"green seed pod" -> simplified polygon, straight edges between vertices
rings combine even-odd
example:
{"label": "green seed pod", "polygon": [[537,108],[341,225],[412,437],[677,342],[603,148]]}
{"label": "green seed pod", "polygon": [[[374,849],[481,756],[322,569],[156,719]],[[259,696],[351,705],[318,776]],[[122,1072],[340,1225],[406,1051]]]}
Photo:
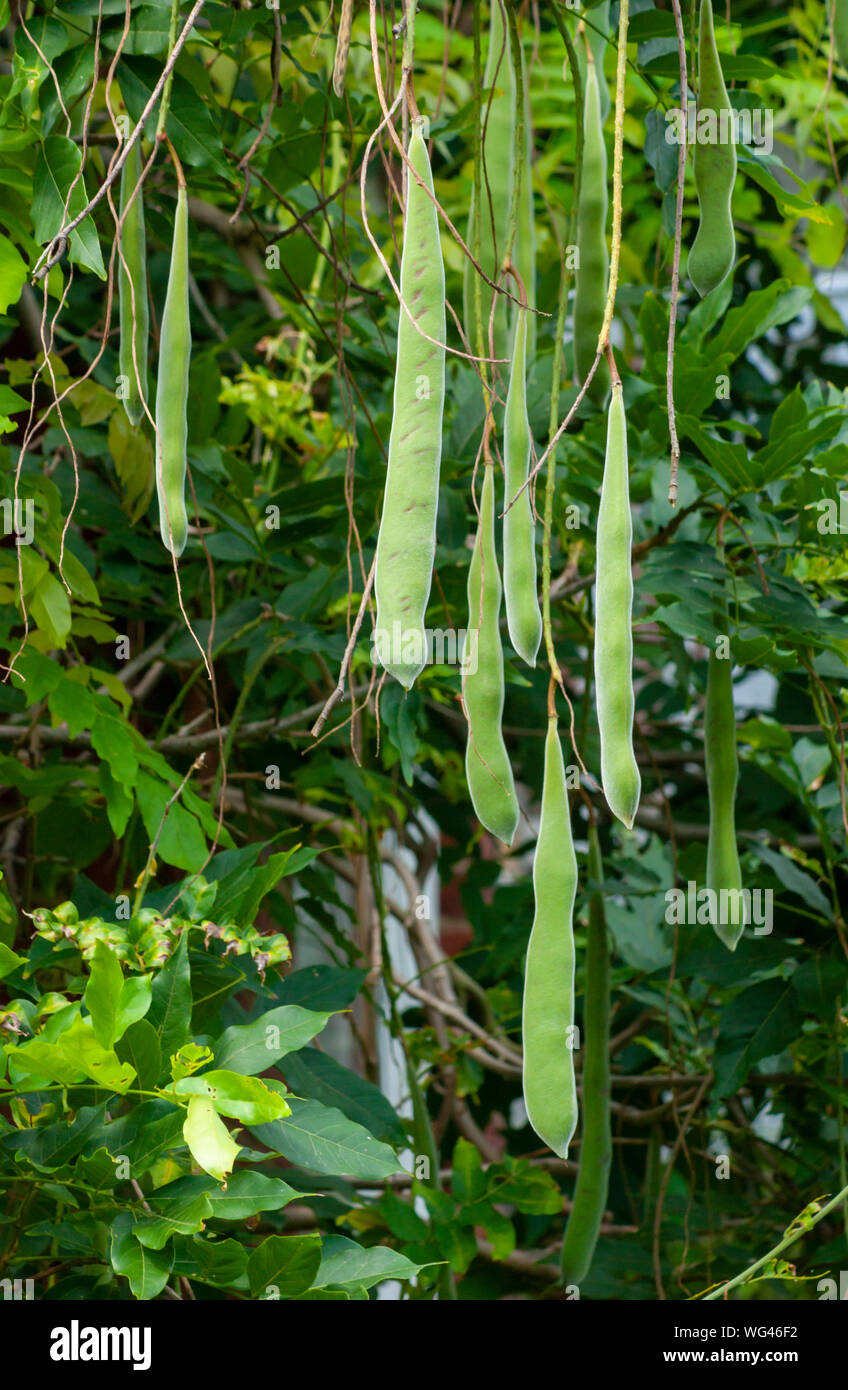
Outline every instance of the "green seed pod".
{"label": "green seed pod", "polygon": [[832,15],[833,25],[833,35],[837,58],[844,68],[848,68],[848,0],[828,0],[829,4],[833,5]]}
{"label": "green seed pod", "polygon": [[[603,323],[608,285],[609,261],[606,233],[608,207],[607,156],[602,127],[598,82],[594,63],[587,63],[584,109],[584,144],[577,218],[578,265],[575,278],[573,326],[575,368],[578,381],[582,384],[591,369],[596,356],[599,335]],[[587,394],[601,406],[607,398],[610,382],[608,365],[602,358]]]}
{"label": "green seed pod", "polygon": [[493,466],[487,465],[480,504],[480,518],[468,579],[469,620],[463,658],[465,707],[469,726],[465,765],[471,801],[478,818],[487,829],[507,844],[511,844],[518,824],[519,811],[509,757],[504,743],[501,724],[504,700],[503,654],[499,626],[502,591],[495,544],[495,487]]}
{"label": "green seed pod", "polygon": [[632,733],[634,717],[632,613],[633,587],[631,567],[632,526],[629,497],[626,421],[621,383],[614,384],[608,415],[607,446],[596,535],[596,597],[594,661],[597,711],[600,734],[602,785],[609,808],[628,828],[632,828],[640,796],[641,780],[633,749]]}
{"label": "green seed pod", "polygon": [[[513,647],[528,665],[534,666],[542,635],[542,621],[537,594],[535,535],[535,523],[529,486],[523,492],[505,514],[503,523],[504,583],[508,630]],[[526,405],[525,354],[528,315],[522,313],[517,321],[505,415],[504,463],[505,467],[505,506],[527,481],[531,452],[531,434]]]}
{"label": "green seed pod", "polygon": [[189,272],[187,191],[182,185],[178,193],[169,277],[161,326],[156,402],[157,456],[156,474],[161,536],[166,548],[178,557],[186,546],[188,523],[185,502],[185,484],[187,457],[187,409],[191,343],[188,280]]}
{"label": "green seed pod", "polygon": [[[563,1283],[581,1285],[590,1269],[607,1200],[612,1153],[610,1114],[610,1093],[611,1087],[609,1045],[610,1006],[610,956],[602,890],[590,897],[587,941],[584,1016],[584,1057],[582,1079],[582,1129],[579,1167],[572,1208],[566,1230],[562,1255]],[[591,879],[603,883],[603,866],[596,828],[592,823],[589,830],[589,870]]]}
{"label": "green seed pod", "polygon": [[[445,281],[437,212],[431,200],[410,172],[408,179],[400,287],[405,304],[432,341],[426,339],[401,308],[399,321],[393,409],[383,510],[377,545],[375,584],[377,611],[374,645],[379,662],[405,687],[410,688],[424,666],[427,654],[424,621],[432,581],[441,454],[445,370],[445,344]],[[409,162],[432,193],[433,185],[421,118],[413,122],[408,151]]]}
{"label": "green seed pod", "polygon": [[573,912],[577,883],[577,867],[572,838],[565,769],[555,716],[548,719],[545,753],[541,816],[533,870],[535,913],[526,957],[522,1022],[523,1046],[523,1094],[530,1124],[541,1140],[558,1156],[565,1158],[576,1127],[578,1110],[573,1058],[574,984]]}
{"label": "green seed pod", "polygon": [[[466,243],[488,278],[496,284],[507,243],[514,160],[515,126],[515,88],[508,33],[505,28],[500,0],[491,0],[489,38],[483,78],[484,89],[492,95],[484,99],[481,113],[483,146],[483,183],[479,214],[479,246],[477,242],[477,192],[472,187]],[[489,326],[494,292],[485,281],[480,280],[480,321],[478,326],[476,291],[477,272],[466,256],[463,269],[463,320],[465,333],[472,353],[477,353],[482,341],[484,356],[489,356]],[[493,327],[495,357],[506,359],[508,343],[507,299],[498,294]]]}
{"label": "green seed pod", "polygon": [[[714,649],[709,656],[704,722],[704,733],[709,810],[709,824],[707,858],[707,887],[716,894],[719,920],[713,924],[720,939],[731,951],[735,949],[744,929],[746,916],[741,895],[742,878],[737,846],[735,823],[735,803],[738,775],[736,727],[732,688],[732,659],[719,658]],[[722,922],[724,915],[731,920]]]}
{"label": "green seed pod", "polygon": [[[688,273],[695,288],[702,297],[722,283],[732,268],[735,256],[735,240],[731,209],[737,163],[732,131],[728,121],[726,141],[722,144],[720,114],[732,110],[725,85],[714,35],[712,0],[701,0],[700,12],[698,109],[699,135],[693,154],[694,178],[699,202],[700,220],[696,237],[689,254]],[[702,112],[712,112],[715,122],[714,143],[704,143],[700,118]]]}
{"label": "green seed pod", "polygon": [[[146,239],[142,188],[139,184],[142,167],[141,145],[140,138],[130,149],[121,172],[119,212],[123,222],[120,240],[119,275],[119,312],[120,330],[119,369],[126,392],[122,402],[132,426],[137,427],[143,417],[147,388],[147,369],[149,322],[146,257]],[[128,200],[137,188],[132,204]]]}

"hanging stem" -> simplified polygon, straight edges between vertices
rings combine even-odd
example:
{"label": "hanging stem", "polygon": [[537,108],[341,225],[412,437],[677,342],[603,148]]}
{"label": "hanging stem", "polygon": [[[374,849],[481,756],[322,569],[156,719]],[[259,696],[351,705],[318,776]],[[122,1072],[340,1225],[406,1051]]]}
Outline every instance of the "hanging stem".
{"label": "hanging stem", "polygon": [[621,0],[618,35],[613,169],[613,224],[608,291],[604,317],[599,337],[597,353],[601,354],[606,350],[615,307],[619,270],[622,231],[623,159],[623,128],[625,112],[624,100],[627,58],[626,52],[629,17],[629,0]]}
{"label": "hanging stem", "polygon": [[[569,281],[564,255],[561,259],[561,269],[549,417],[549,439],[544,506],[542,548],[542,610],[545,647],[552,678],[561,684],[562,676],[555,652],[552,633],[550,596],[551,580],[551,549],[556,467],[556,440],[562,372],[563,344]],[[583,86],[573,40],[555,4],[552,8],[553,17],[564,43],[575,96],[575,120],[576,142],[574,192],[571,214],[567,230],[566,246],[574,243],[580,188],[584,139],[583,122]]]}
{"label": "hanging stem", "polygon": [[[163,92],[155,136],[157,143],[165,137],[165,127],[169,111],[173,76],[173,66],[168,72]],[[180,0],[172,0],[172,5],[169,31],[168,50],[170,55],[174,47],[176,41],[180,4]]]}
{"label": "hanging stem", "polygon": [[682,118],[678,159],[674,242],[670,300],[666,379],[667,405],[671,451],[668,500],[672,507],[676,506],[680,452],[676,423],[673,376],[675,340],[679,287],[679,273],[682,233],[686,155],[687,151],[688,85],[685,36],[679,0],[671,0],[677,37],[679,68],[680,102]]}

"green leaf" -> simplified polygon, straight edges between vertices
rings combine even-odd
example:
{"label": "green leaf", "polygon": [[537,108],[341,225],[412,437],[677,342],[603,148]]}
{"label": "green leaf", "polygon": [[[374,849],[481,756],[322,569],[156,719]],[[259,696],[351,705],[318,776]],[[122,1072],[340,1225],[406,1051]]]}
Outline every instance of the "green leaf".
{"label": "green leaf", "polygon": [[71,1085],[88,1076],[98,1084],[120,1093],[127,1091],[135,1076],[132,1066],[120,1062],[114,1051],[102,1047],[95,1036],[91,1022],[78,1017],[62,1034],[58,1045],[38,1037],[16,1048],[6,1048],[13,1058],[15,1067],[30,1075],[45,1077],[64,1085]]}
{"label": "green leaf", "polygon": [[378,1139],[402,1147],[406,1138],[404,1128],[394,1108],[376,1085],[341,1064],[328,1054],[313,1047],[307,1047],[288,1056],[281,1068],[288,1086],[296,1095],[337,1108],[350,1119],[364,1126]]}
{"label": "green leaf", "polygon": [[162,1291],[167,1283],[173,1260],[173,1250],[159,1251],[147,1249],[140,1245],[133,1233],[133,1217],[128,1213],[122,1212],[114,1220],[111,1230],[110,1260],[116,1273],[129,1279],[131,1291],[138,1300],[150,1300],[156,1298]]}
{"label": "green leaf", "polygon": [[177,1095],[207,1096],[218,1113],[251,1124],[263,1123],[288,1116],[290,1108],[282,1095],[272,1090],[256,1077],[243,1075],[225,1070],[214,1070],[199,1076],[187,1076],[177,1081],[173,1089]]}
{"label": "green leaf", "polygon": [[404,1255],[387,1247],[375,1246],[366,1249],[346,1237],[333,1236],[325,1240],[320,1268],[313,1282],[316,1288],[332,1285],[358,1285],[367,1289],[388,1279],[409,1280],[419,1273],[422,1267],[415,1264]]}
{"label": "green leaf", "polygon": [[152,997],[147,1019],[157,1032],[163,1061],[167,1062],[183,1043],[189,1040],[192,1009],[192,997],[187,944],[187,936],[185,932],[165,965],[155,976],[152,987]]}
{"label": "green leaf", "polygon": [[246,1270],[249,1251],[235,1239],[218,1239],[213,1242],[198,1236],[178,1240],[174,1267],[175,1273],[218,1287],[247,1289]]}
{"label": "green leaf", "polygon": [[819,913],[826,921],[830,919],[831,909],[830,904],[815,880],[811,875],[803,871],[789,856],[777,853],[758,843],[754,848],[758,858],[772,869],[775,875],[787,890],[799,896],[814,911]]}
{"label": "green leaf", "polygon": [[388,1146],[375,1140],[367,1130],[350,1120],[338,1110],[326,1107],[314,1101],[301,1101],[291,1098],[291,1116],[284,1120],[249,1128],[262,1142],[283,1154],[291,1163],[319,1173],[375,1179],[385,1177],[401,1170],[396,1156]]}
{"label": "green leaf", "polygon": [[0,313],[6,314],[10,306],[17,303],[27,279],[28,267],[14,245],[7,237],[0,235]]}
{"label": "green leaf", "polygon": [[31,615],[37,626],[46,633],[52,646],[63,649],[66,645],[71,628],[71,617],[70,602],[64,586],[51,573],[45,573],[39,581],[32,595],[30,602]]}
{"label": "green leaf", "polygon": [[169,808],[163,825],[163,817],[173,794],[172,787],[145,772],[139,772],[136,783],[136,795],[143,822],[151,845],[161,829],[157,846],[157,856],[167,863],[188,871],[198,871],[207,856],[206,842],[197,819],[177,802]]}
{"label": "green leaf", "polygon": [[23,1153],[33,1163],[45,1169],[55,1169],[60,1168],[94,1140],[104,1128],[106,1109],[106,1101],[97,1106],[83,1107],[77,1111],[70,1123],[65,1120],[60,1122],[14,1132],[6,1137],[4,1145],[7,1149],[16,1153]]}
{"label": "green leaf", "polygon": [[124,983],[122,969],[117,956],[107,944],[100,939],[96,945],[90,968],[90,974],[84,995],[84,1002],[89,1013],[96,1038],[104,1048],[110,1048],[118,1036],[117,1021],[119,1002]]}
{"label": "green leaf", "polygon": [[482,1166],[480,1154],[476,1147],[464,1138],[459,1138],[454,1148],[452,1174],[451,1191],[459,1203],[471,1203],[477,1201],[486,1190],[486,1179]]}
{"label": "green leaf", "polygon": [[188,1235],[202,1230],[205,1222],[212,1214],[211,1204],[206,1193],[181,1188],[185,1180],[180,1179],[155,1192],[150,1198],[156,1209],[163,1207],[163,1214],[139,1220],[134,1229],[134,1235],[142,1245],[151,1250],[161,1250],[169,1239],[175,1234]]}
{"label": "green leaf", "polygon": [[0,941],[0,980],[11,974],[21,966],[26,963],[26,958],[17,954],[6,945]]}
{"label": "green leaf", "polygon": [[121,490],[121,505],[131,522],[135,523],[146,511],[155,485],[155,469],[153,449],[150,439],[140,430],[133,428],[124,410],[114,410],[110,418],[108,429],[108,451],[114,465]]}
{"label": "green leaf", "polygon": [[143,1017],[149,1008],[152,995],[152,982],[148,975],[132,976],[126,981],[116,954],[104,941],[98,941],[92,960],[92,970],[85,992],[85,1005],[91,1015],[95,1036],[103,1047],[111,1047],[131,1025]]}
{"label": "green leaf", "polygon": [[264,1211],[279,1210],[290,1202],[302,1197],[302,1193],[291,1187],[281,1179],[271,1177],[261,1172],[249,1169],[242,1169],[232,1175],[225,1190],[218,1188],[209,1194],[213,1217],[217,1219],[243,1221]]}
{"label": "green leaf", "polygon": [[318,1234],[295,1236],[270,1236],[254,1249],[248,1260],[247,1271],[251,1292],[256,1297],[289,1298],[310,1288],[321,1264],[321,1240]]}
{"label": "green leaf", "polygon": [[143,1090],[151,1090],[156,1086],[162,1071],[162,1059],[158,1034],[146,1018],[142,1018],[128,1026],[116,1047],[116,1052],[121,1060],[127,1062],[135,1069],[139,1087]]}
{"label": "green leaf", "polygon": [[216,1112],[211,1100],[202,1096],[194,1096],[189,1100],[187,1116],[183,1128],[183,1136],[196,1163],[207,1172],[220,1181],[224,1181],[226,1174],[231,1171],[241,1146],[231,1139],[229,1132]]}
{"label": "green leaf", "polygon": [[119,719],[98,713],[91,726],[91,736],[92,746],[99,757],[108,763],[114,780],[128,790],[134,786],[138,771],[138,763],[133,732],[129,725]]}
{"label": "green leaf", "polygon": [[[36,162],[33,178],[32,216],[36,240],[44,247],[55,237],[64,221],[69,221],[82,212],[87,203],[87,193],[82,178],[77,179],[82,161],[82,153],[74,141],[63,136],[49,136],[42,143]],[[93,272],[105,281],[106,275],[95,225],[90,215],[70,234],[70,259]],[[69,191],[76,178],[73,192],[68,200]]]}
{"label": "green leaf", "polygon": [[285,1005],[269,1011],[251,1024],[229,1027],[219,1039],[215,1053],[216,1066],[246,1075],[254,1075],[270,1068],[288,1053],[299,1050],[325,1027],[330,1015],[326,1013],[315,1013],[295,1005]]}
{"label": "green leaf", "polygon": [[357,996],[368,972],[362,970],[325,965],[302,967],[277,984],[275,992],[285,1005],[296,1005],[316,1011],[336,1012],[349,1007]]}
{"label": "green leaf", "polygon": [[713,1093],[719,1097],[730,1094],[742,1083],[753,1066],[764,1057],[779,1054],[794,1038],[801,1026],[802,1017],[791,981],[769,979],[748,987],[725,1005],[720,1016],[715,1062],[716,1084]]}

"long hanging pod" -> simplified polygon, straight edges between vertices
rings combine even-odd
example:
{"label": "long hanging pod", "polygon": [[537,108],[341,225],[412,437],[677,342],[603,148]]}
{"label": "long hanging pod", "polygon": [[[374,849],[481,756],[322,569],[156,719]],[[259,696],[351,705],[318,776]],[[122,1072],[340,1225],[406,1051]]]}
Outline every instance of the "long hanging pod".
{"label": "long hanging pod", "polygon": [[[491,94],[484,102],[481,114],[482,155],[484,175],[479,199],[476,187],[472,188],[466,242],[490,280],[497,284],[500,272],[500,260],[506,249],[513,174],[515,132],[515,89],[508,34],[504,25],[503,0],[491,0],[489,38],[483,78],[483,88]],[[483,280],[479,281],[479,321],[477,315],[477,271],[466,257],[463,272],[463,324],[471,351],[476,354],[482,342],[484,356],[489,357],[489,327],[494,291]],[[494,313],[494,335],[495,357],[507,357],[508,335],[507,300],[499,293]],[[477,220],[479,212],[479,244],[477,240]]]}
{"label": "long hanging pod", "polygon": [[139,138],[130,149],[121,172],[119,210],[122,221],[118,275],[119,279],[119,322],[120,326],[119,371],[125,393],[122,397],[126,413],[133,427],[137,427],[144,414],[144,400],[146,396],[149,323],[147,284],[146,238],[142,187],[140,183],[142,167],[141,143]]}
{"label": "long hanging pod", "polygon": [[[506,512],[503,523],[504,580],[508,631],[513,647],[528,665],[534,666],[542,635],[542,619],[538,601],[535,538],[535,521],[529,487],[527,483],[531,451],[531,435],[526,403],[526,346],[528,313],[522,312],[517,319],[505,413],[504,456]],[[522,486],[523,490],[510,508],[508,504]]]}
{"label": "long hanging pod", "polygon": [[487,463],[481,497],[479,523],[468,579],[468,626],[463,655],[463,694],[468,724],[465,768],[471,801],[478,818],[487,829],[507,844],[511,844],[518,824],[519,812],[512,771],[502,732],[504,693],[503,652],[499,628],[502,591],[495,544],[495,487],[493,466]]}
{"label": "long hanging pod", "polygon": [[[598,80],[594,61],[588,61],[584,102],[584,140],[577,222],[578,265],[576,269],[573,324],[575,370],[578,381],[582,383],[590,371],[596,355],[598,340],[604,317],[609,273],[609,255],[606,236],[608,206],[607,157],[602,126]],[[589,396],[601,406],[609,393],[610,377],[606,362],[601,359],[588,391]]]}
{"label": "long hanging pod", "polygon": [[[610,1012],[610,955],[602,889],[590,896],[586,957],[586,979],[584,1013],[584,1057],[582,1077],[582,1128],[578,1176],[564,1240],[562,1256],[563,1283],[581,1285],[590,1269],[607,1201],[612,1154],[612,1139],[610,1117],[610,1092],[611,1086],[609,1044]],[[603,884],[603,865],[595,823],[589,827],[589,874],[596,883]]]}
{"label": "long hanging pod", "polygon": [[628,828],[632,828],[640,796],[641,780],[633,749],[633,728],[635,705],[632,675],[633,650],[632,627],[633,587],[631,565],[632,522],[630,508],[626,422],[621,381],[615,379],[609,408],[606,453],[596,534],[596,583],[594,663],[597,711],[600,736],[602,786],[609,808]]}
{"label": "long hanging pod", "polygon": [[541,815],[533,869],[535,911],[526,957],[522,1017],[523,1059],[523,1094],[529,1121],[536,1134],[556,1155],[565,1158],[577,1124],[578,1113],[573,1051],[574,993],[573,911],[577,885],[577,865],[572,838],[565,769],[555,713],[549,712],[545,749]]}
{"label": "long hanging pod", "polygon": [[181,181],[178,192],[169,275],[160,333],[156,402],[156,476],[161,536],[166,548],[178,557],[186,545],[188,522],[185,503],[185,483],[187,459],[187,408],[191,345],[188,280],[189,268],[188,233],[188,205],[186,185]]}
{"label": "long hanging pod", "polygon": [[[704,719],[704,734],[709,810],[707,862],[707,886],[715,895],[717,910],[713,924],[718,937],[731,951],[735,950],[744,928],[746,917],[735,825],[735,802],[738,777],[738,759],[732,685],[732,660],[729,655],[719,658],[714,646],[709,658]],[[717,621],[727,624],[727,612],[724,604]],[[723,547],[719,547],[719,557],[723,558]]]}
{"label": "long hanging pod", "polygon": [[[424,119],[413,120],[408,149],[411,170],[408,177],[400,285],[403,301],[420,326],[421,333],[401,306],[399,321],[393,411],[383,509],[377,545],[375,583],[377,613],[374,643],[379,662],[405,687],[409,689],[425,665],[427,654],[424,620],[431,587],[435,547],[445,385],[445,282],[437,211],[426,190],[433,192],[432,174],[423,131]],[[424,183],[423,189],[411,171],[415,171]]]}
{"label": "long hanging pod", "polygon": [[[714,139],[708,144],[700,133],[693,154],[694,179],[699,201],[700,223],[688,260],[688,274],[699,295],[703,296],[721,284],[732,268],[735,256],[735,238],[731,209],[737,162],[730,119],[732,111],[723,76],[714,33],[712,0],[701,0],[699,36],[699,82],[697,106],[699,121],[702,113],[712,113]],[[722,129],[721,114],[725,113],[726,128]]]}

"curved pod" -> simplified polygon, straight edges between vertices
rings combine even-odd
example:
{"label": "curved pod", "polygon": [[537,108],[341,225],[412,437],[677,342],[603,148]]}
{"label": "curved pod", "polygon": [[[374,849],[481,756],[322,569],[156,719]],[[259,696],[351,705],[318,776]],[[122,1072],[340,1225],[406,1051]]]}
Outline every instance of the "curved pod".
{"label": "curved pod", "polygon": [[188,532],[188,522],[185,503],[185,485],[187,454],[187,408],[191,346],[189,303],[188,201],[185,185],[178,192],[168,284],[161,324],[156,399],[156,478],[162,541],[168,550],[178,558],[185,546]]}
{"label": "curved pod", "polygon": [[414,121],[407,150],[410,164],[424,182],[424,189],[409,172],[399,288],[406,305],[424,332],[420,332],[401,306],[399,323],[392,420],[383,508],[377,544],[375,583],[377,613],[374,644],[379,663],[405,687],[410,688],[425,665],[427,652],[424,620],[431,587],[435,548],[445,382],[445,281],[437,212],[425,189],[434,189],[421,118]]}
{"label": "curved pod", "polygon": [[524,487],[522,493],[505,514],[503,522],[504,579],[508,631],[514,649],[528,665],[534,666],[542,635],[542,621],[537,594],[537,575],[535,541],[535,521],[529,487],[524,486],[527,482],[531,451],[531,436],[526,404],[526,341],[528,314],[520,313],[517,323],[505,412],[504,459],[505,477],[505,505]]}
{"label": "curved pod", "polygon": [[[720,285],[732,269],[735,257],[735,238],[731,210],[731,204],[737,164],[730,114],[732,110],[725,85],[714,34],[712,0],[701,0],[699,40],[698,138],[693,155],[694,179],[699,202],[700,218],[698,230],[689,255],[688,274],[695,288],[702,297]],[[703,127],[715,138],[704,144],[701,114],[712,113],[713,128]]]}
{"label": "curved pod", "polygon": [[523,1094],[529,1121],[536,1134],[557,1156],[565,1158],[576,1127],[578,1113],[573,1050],[574,994],[573,911],[577,885],[577,865],[572,838],[565,769],[555,716],[549,718],[546,738],[541,816],[533,870],[535,912],[526,957],[522,1017],[523,1055]]}
{"label": "curved pod", "polygon": [[[124,408],[132,426],[137,427],[144,414],[144,401],[146,397],[149,320],[147,284],[146,238],[142,189],[140,185],[142,166],[140,138],[130,149],[121,172],[119,214],[123,221],[120,236],[119,275],[119,323],[120,327],[119,372],[126,382],[126,394],[123,399]],[[131,205],[129,199],[135,191]]]}
{"label": "curved pod", "polygon": [[519,811],[511,766],[503,738],[501,725],[504,701],[503,653],[499,625],[502,591],[495,544],[495,487],[493,466],[488,464],[485,468],[478,528],[468,579],[469,620],[463,658],[463,692],[468,725],[465,765],[470,797],[476,814],[485,828],[510,845],[518,825]]}
{"label": "curved pod", "polygon": [[635,704],[632,676],[633,647],[632,630],[633,585],[631,567],[632,520],[630,510],[626,421],[621,383],[614,384],[609,408],[606,453],[598,518],[596,544],[596,593],[594,663],[597,711],[600,736],[602,786],[609,808],[628,828],[632,828],[640,796],[641,780],[633,749],[633,727]]}
{"label": "curved pod", "polygon": [[[573,322],[575,372],[580,385],[585,380],[596,357],[599,334],[603,323],[609,275],[609,257],[606,235],[608,209],[607,156],[603,134],[598,81],[594,62],[588,62],[584,106],[584,144],[577,218],[578,267],[576,271]],[[587,394],[601,406],[607,398],[610,382],[609,367],[602,358]]]}

